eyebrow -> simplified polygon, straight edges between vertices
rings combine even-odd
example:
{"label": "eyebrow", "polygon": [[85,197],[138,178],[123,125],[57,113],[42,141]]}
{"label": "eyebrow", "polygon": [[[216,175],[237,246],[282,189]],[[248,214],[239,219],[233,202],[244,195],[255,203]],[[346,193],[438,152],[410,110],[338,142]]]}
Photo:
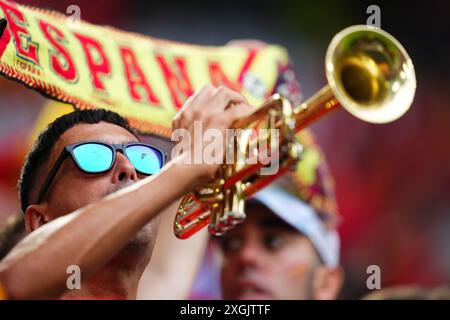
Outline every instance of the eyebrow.
{"label": "eyebrow", "polygon": [[262,218],[257,221],[257,226],[266,229],[279,229],[284,231],[295,232],[299,232],[299,231],[284,221],[280,218],[274,216],[272,217],[266,217]]}
{"label": "eyebrow", "polygon": [[111,143],[111,141],[107,141],[106,139],[99,138],[101,139],[97,139],[94,141],[102,142],[108,144],[119,144],[136,143],[140,143],[139,139],[136,138],[136,141],[126,140],[121,140],[121,142],[119,143]]}

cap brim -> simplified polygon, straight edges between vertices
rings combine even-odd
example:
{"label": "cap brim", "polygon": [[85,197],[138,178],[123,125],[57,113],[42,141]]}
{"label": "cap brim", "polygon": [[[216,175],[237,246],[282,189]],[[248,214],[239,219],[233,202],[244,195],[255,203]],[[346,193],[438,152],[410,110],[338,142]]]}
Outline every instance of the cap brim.
{"label": "cap brim", "polygon": [[340,243],[339,236],[336,230],[329,230],[320,219],[312,207],[307,204],[297,197],[279,187],[274,185],[270,185],[255,194],[251,199],[260,202],[283,220],[305,235],[311,242],[326,266],[335,267],[339,265],[339,257]]}

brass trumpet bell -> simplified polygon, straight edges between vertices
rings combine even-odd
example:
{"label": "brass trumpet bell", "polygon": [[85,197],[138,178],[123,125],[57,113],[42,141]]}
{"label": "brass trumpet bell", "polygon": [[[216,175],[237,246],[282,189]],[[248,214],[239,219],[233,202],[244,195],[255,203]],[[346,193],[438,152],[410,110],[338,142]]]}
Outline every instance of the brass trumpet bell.
{"label": "brass trumpet bell", "polygon": [[325,71],[330,89],[342,107],[359,119],[372,123],[385,123],[393,121],[402,116],[409,108],[415,95],[416,81],[414,67],[411,60],[406,51],[396,39],[386,32],[375,27],[362,25],[348,27],[338,33],[332,40],[328,48],[325,59]]}

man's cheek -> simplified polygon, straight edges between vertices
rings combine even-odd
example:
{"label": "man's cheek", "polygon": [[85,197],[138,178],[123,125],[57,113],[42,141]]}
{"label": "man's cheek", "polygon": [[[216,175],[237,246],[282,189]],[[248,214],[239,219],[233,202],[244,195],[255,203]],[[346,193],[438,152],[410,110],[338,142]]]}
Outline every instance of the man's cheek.
{"label": "man's cheek", "polygon": [[65,196],[61,197],[63,201],[67,204],[68,213],[76,210],[100,199],[103,197],[104,189],[100,184],[92,183],[74,183],[70,188],[65,190]]}
{"label": "man's cheek", "polygon": [[296,252],[284,252],[283,256],[278,258],[279,263],[277,265],[278,269],[278,273],[284,277],[286,282],[288,283],[292,281],[299,281],[310,275],[312,268],[313,261],[307,250],[299,250],[299,248],[296,248]]}
{"label": "man's cheek", "polygon": [[276,269],[271,271],[271,277],[266,277],[266,288],[278,299],[303,299],[308,298],[307,291],[308,283],[310,282],[311,272],[310,266],[306,262],[292,261],[280,261],[280,259]]}
{"label": "man's cheek", "polygon": [[310,272],[311,268],[310,268],[309,264],[308,264],[304,262],[294,262],[287,265],[285,270],[285,274],[291,279],[297,279],[306,277]]}

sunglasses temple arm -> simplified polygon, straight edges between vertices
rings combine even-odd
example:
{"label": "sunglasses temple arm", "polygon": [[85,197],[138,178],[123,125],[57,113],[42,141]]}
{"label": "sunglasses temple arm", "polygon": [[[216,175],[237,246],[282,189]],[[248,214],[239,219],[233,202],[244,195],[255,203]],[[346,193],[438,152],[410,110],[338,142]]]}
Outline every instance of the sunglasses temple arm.
{"label": "sunglasses temple arm", "polygon": [[37,203],[38,204],[42,201],[47,191],[58,171],[64,160],[68,157],[69,153],[68,151],[64,149],[53,167],[45,180],[43,185],[38,196]]}

